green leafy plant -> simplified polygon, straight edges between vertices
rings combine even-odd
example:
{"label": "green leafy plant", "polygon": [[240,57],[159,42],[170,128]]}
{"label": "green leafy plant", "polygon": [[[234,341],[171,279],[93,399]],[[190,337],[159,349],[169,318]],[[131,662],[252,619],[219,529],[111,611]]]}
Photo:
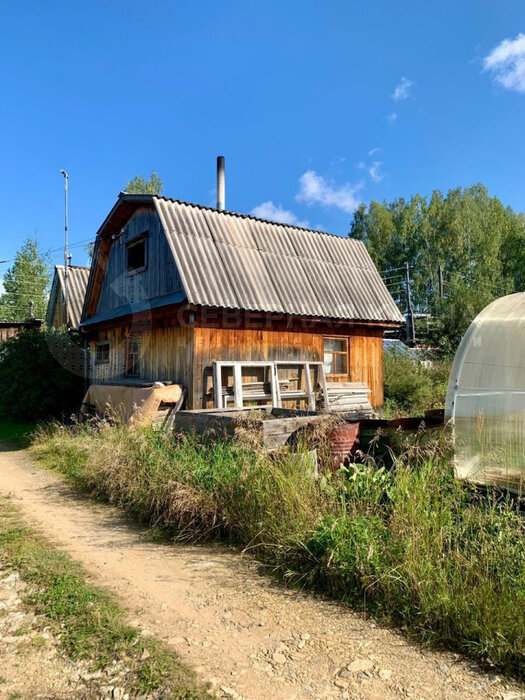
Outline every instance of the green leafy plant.
{"label": "green leafy plant", "polygon": [[67,331],[52,328],[43,330],[35,329],[27,329],[4,343],[0,351],[0,418],[14,418],[18,421],[34,421],[69,415],[80,407],[84,389],[84,383],[82,375],[84,359],[82,348],[73,341]]}

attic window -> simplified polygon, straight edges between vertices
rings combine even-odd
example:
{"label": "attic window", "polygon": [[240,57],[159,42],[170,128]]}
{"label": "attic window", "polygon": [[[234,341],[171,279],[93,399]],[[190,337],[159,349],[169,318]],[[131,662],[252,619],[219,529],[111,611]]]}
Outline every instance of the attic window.
{"label": "attic window", "polygon": [[132,273],[144,270],[147,264],[146,254],[147,232],[127,244],[127,269],[129,273]]}

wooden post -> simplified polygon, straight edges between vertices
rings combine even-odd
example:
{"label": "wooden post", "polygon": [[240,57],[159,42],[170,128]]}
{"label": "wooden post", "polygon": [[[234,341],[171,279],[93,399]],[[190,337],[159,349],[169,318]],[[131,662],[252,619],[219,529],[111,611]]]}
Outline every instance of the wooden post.
{"label": "wooden post", "polygon": [[240,363],[234,363],[233,370],[234,394],[234,404],[235,408],[240,409],[243,407],[242,376],[242,368]]}
{"label": "wooden post", "polygon": [[272,380],[271,384],[272,402],[272,406],[277,408],[281,408],[282,406],[278,376],[278,372],[276,363],[271,363],[271,372]]}
{"label": "wooden post", "polygon": [[311,377],[310,372],[310,366],[307,362],[304,367],[306,384],[306,388],[308,395],[308,402],[310,410],[315,410],[316,405],[315,402],[315,395],[313,390]]}
{"label": "wooden post", "polygon": [[320,378],[321,380],[321,385],[323,393],[324,405],[325,410],[330,410],[330,403],[325,374],[324,365],[321,361],[318,365]]}
{"label": "wooden post", "polygon": [[219,409],[223,409],[222,400],[222,368],[220,363],[214,360],[213,365],[213,373],[214,395],[214,407]]}

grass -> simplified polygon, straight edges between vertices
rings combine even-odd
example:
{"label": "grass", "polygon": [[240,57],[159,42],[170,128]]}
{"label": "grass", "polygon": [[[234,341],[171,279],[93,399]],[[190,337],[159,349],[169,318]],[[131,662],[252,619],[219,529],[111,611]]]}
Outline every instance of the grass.
{"label": "grass", "polygon": [[229,441],[200,444],[193,438],[175,439],[149,430],[129,431],[121,427],[64,427],[56,424],[38,432],[32,450],[46,465],[67,475],[80,488],[121,507],[139,519],[180,539],[222,538],[248,549],[292,584],[319,589],[400,626],[421,642],[443,644],[476,658],[491,666],[525,679],[525,544],[523,519],[512,499],[490,494],[483,498],[455,481],[444,447],[425,440],[408,446],[389,472],[370,461],[316,480],[301,457],[285,451],[272,458]]}
{"label": "grass", "polygon": [[[127,624],[124,611],[111,595],[87,582],[82,568],[63,552],[57,550],[23,523],[19,513],[9,500],[0,498],[0,557],[9,567],[18,571],[23,579],[29,584],[27,602],[36,612],[46,617],[55,634],[60,636],[60,643],[64,652],[73,660],[88,660],[92,668],[102,669],[115,659],[125,660],[131,671],[126,680],[128,692],[145,693],[162,691],[162,697],[174,700],[208,698],[207,690],[198,684],[192,670],[180,661],[176,654],[155,639],[141,637],[137,630]],[[32,643],[35,647],[46,645],[43,637],[33,637]]]}

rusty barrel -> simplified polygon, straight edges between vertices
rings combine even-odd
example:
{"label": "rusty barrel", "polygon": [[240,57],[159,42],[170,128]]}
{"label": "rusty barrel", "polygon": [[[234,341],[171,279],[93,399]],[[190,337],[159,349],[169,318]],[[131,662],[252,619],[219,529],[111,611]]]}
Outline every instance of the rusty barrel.
{"label": "rusty barrel", "polygon": [[359,430],[359,423],[343,423],[345,424],[335,426],[330,432],[328,437],[332,467],[332,471],[336,470],[342,465],[349,465],[352,450],[356,447]]}

